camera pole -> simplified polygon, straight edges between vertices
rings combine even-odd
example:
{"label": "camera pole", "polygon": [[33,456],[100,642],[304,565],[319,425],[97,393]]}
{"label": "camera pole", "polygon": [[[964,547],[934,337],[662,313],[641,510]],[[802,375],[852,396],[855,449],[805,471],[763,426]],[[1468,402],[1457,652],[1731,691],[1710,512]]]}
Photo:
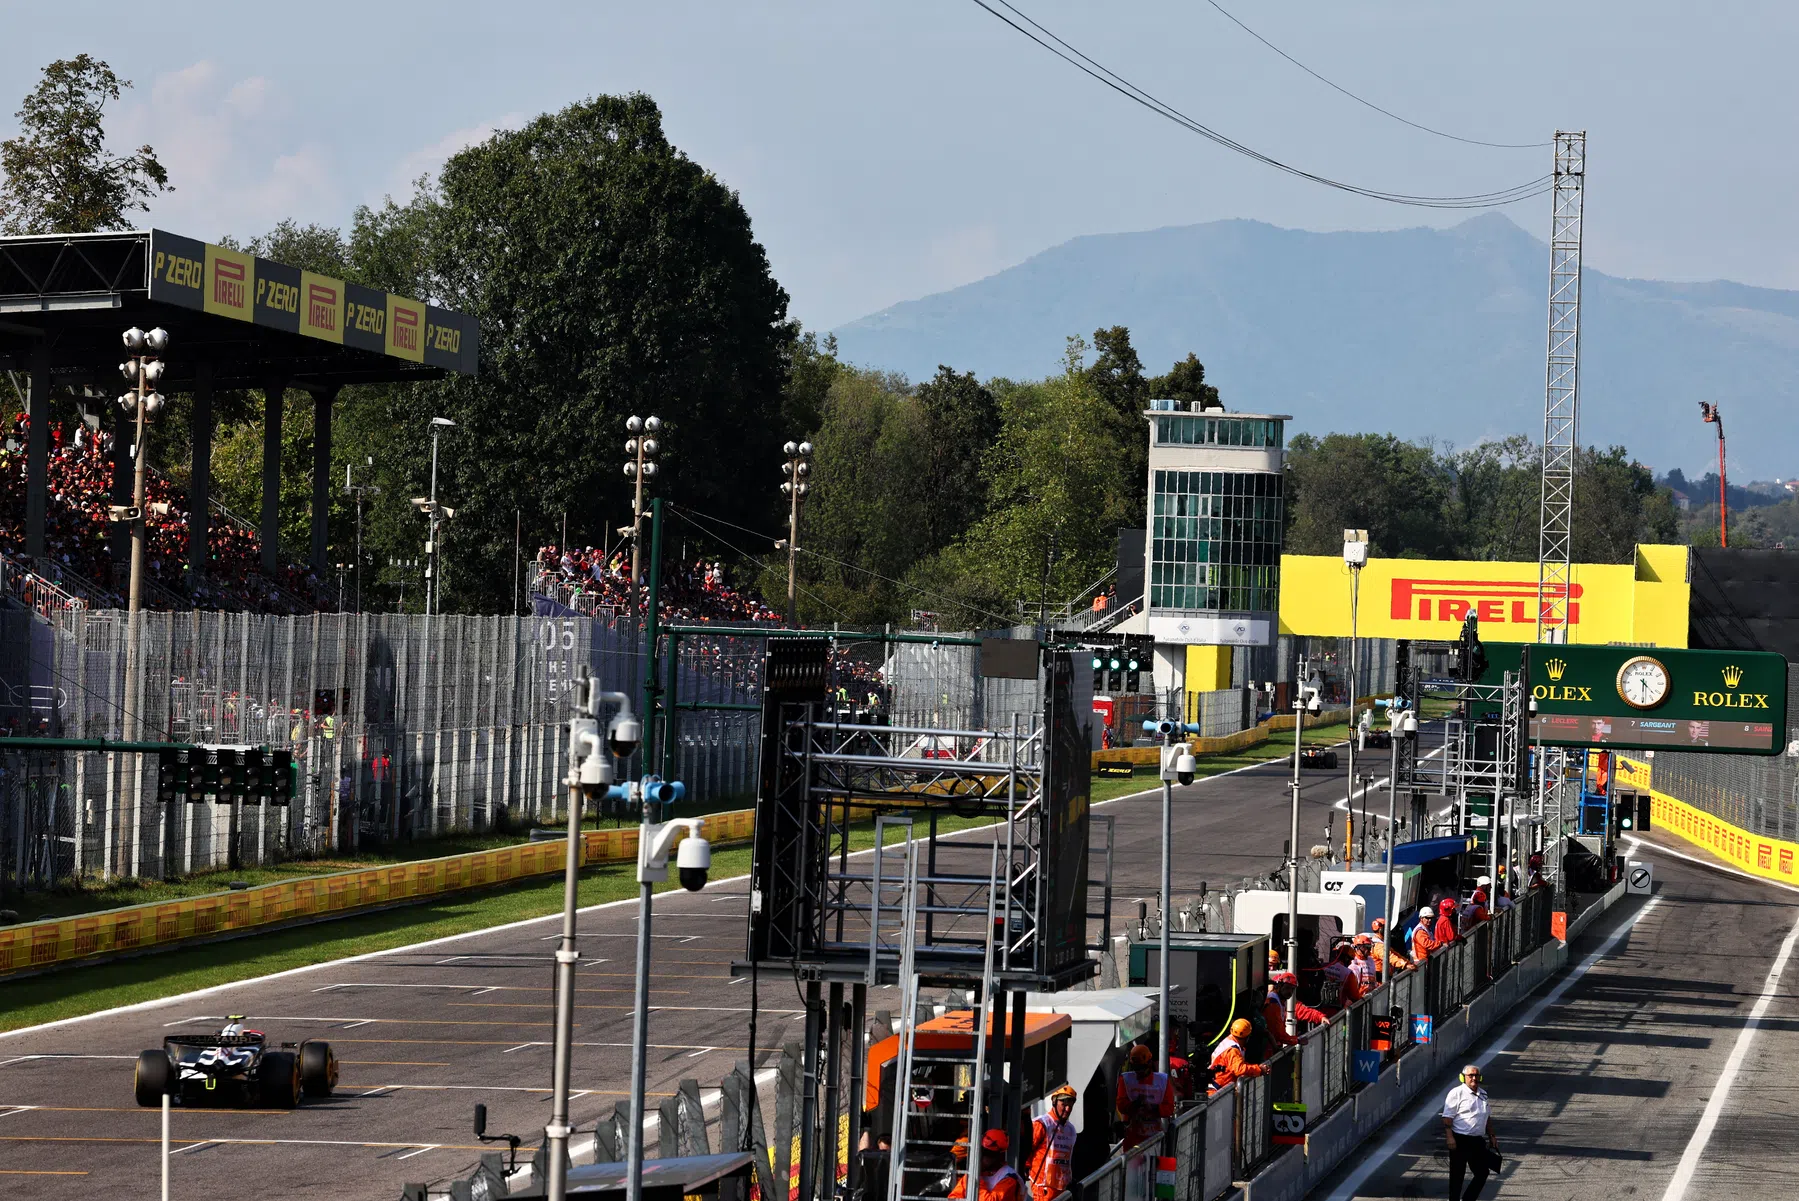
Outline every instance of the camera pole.
{"label": "camera pole", "polygon": [[1184,785],[1192,782],[1195,766],[1190,750],[1179,738],[1185,733],[1198,733],[1198,726],[1164,720],[1144,723],[1146,730],[1162,735],[1163,745],[1160,756],[1162,789],[1162,835],[1160,888],[1158,1016],[1159,1032],[1159,1071],[1165,1075],[1169,1070],[1172,1031],[1170,1003],[1170,932],[1172,829],[1172,787],[1177,778]]}

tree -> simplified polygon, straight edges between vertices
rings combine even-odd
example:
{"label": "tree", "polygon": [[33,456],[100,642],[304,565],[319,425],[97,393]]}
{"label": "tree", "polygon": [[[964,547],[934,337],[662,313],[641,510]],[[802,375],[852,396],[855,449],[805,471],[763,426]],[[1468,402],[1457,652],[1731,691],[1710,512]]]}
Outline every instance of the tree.
{"label": "tree", "polygon": [[1294,554],[1340,554],[1344,528],[1367,528],[1374,554],[1389,557],[1405,555],[1452,556],[1458,551],[1442,522],[1450,490],[1450,473],[1432,447],[1406,442],[1390,435],[1330,433],[1321,439],[1301,433],[1290,440],[1286,458],[1286,549]]}
{"label": "tree", "polygon": [[397,496],[421,495],[429,469],[428,420],[446,415],[459,425],[443,442],[439,490],[458,511],[445,544],[463,566],[457,604],[494,608],[508,604],[515,517],[532,533],[556,529],[566,512],[571,536],[596,544],[629,508],[629,481],[620,473],[626,416],[656,414],[665,424],[654,493],[748,526],[775,526],[783,390],[795,330],[786,317],[787,302],[737,196],[667,141],[656,105],[643,94],[580,102],[460,152],[446,163],[435,190],[359,215],[348,254],[367,279],[390,285],[412,278],[411,293],[478,317],[483,333],[480,376],[379,392],[359,404],[384,443],[380,459]]}
{"label": "tree", "polygon": [[1578,453],[1575,466],[1573,556],[1577,562],[1632,563],[1637,543],[1672,543],[1678,535],[1670,494],[1655,485],[1652,471],[1631,459],[1623,446],[1613,446],[1603,453],[1592,447]]}
{"label": "tree", "polygon": [[908,579],[920,592],[933,592],[950,625],[989,627],[1034,618],[1046,601],[1053,608],[1080,594],[1113,564],[1115,532],[1134,490],[1136,510],[1141,513],[1144,476],[1122,481],[1115,465],[1123,452],[1116,435],[1118,413],[1096,388],[1084,361],[1085,342],[1070,338],[1061,375],[1037,384],[995,383],[1001,416],[1001,435],[985,461],[990,483],[987,515],[959,541],[916,568]]}
{"label": "tree", "polygon": [[1190,351],[1187,356],[1173,365],[1168,373],[1149,381],[1149,394],[1156,398],[1172,398],[1184,409],[1188,409],[1196,402],[1207,408],[1222,408],[1219,390],[1205,382],[1205,367]]}
{"label": "tree", "polygon": [[108,100],[117,100],[131,81],[119,79],[106,63],[83,53],[72,60],[57,60],[44,68],[42,79],[17,112],[21,133],[0,143],[0,226],[8,233],[76,233],[130,228],[129,212],[147,210],[147,200],[171,189],[167,173],[148,144],[123,157],[107,153],[102,113]]}
{"label": "tree", "polygon": [[1000,435],[999,407],[994,392],[978,383],[972,373],[956,374],[950,367],[940,365],[935,377],[918,388],[915,395],[924,441],[924,471],[911,479],[916,519],[926,543],[932,550],[947,546],[983,517],[986,511],[987,481],[982,471],[984,459]]}

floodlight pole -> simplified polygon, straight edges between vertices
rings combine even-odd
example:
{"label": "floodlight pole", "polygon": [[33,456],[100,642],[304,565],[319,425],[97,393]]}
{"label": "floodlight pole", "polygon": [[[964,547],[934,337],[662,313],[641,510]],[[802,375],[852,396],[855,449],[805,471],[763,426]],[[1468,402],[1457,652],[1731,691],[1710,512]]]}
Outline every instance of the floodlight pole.
{"label": "floodlight pole", "polygon": [[[1303,656],[1299,659],[1296,676],[1294,702],[1295,724],[1289,857],[1289,887],[1288,926],[1286,942],[1286,970],[1297,974],[1299,967],[1297,956],[1298,893],[1299,889],[1300,777],[1301,748],[1306,698],[1307,660]],[[1286,999],[1286,1017],[1289,1034],[1297,1032],[1295,996]]]}

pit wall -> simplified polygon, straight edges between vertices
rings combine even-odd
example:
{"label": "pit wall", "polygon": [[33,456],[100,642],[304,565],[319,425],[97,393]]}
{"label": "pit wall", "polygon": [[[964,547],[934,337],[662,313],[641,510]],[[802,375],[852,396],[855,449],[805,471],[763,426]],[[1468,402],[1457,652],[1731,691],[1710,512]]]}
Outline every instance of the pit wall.
{"label": "pit wall", "polygon": [[1673,796],[1650,787],[1650,764],[1621,755],[1617,757],[1616,783],[1651,796],[1651,830],[1664,829],[1713,854],[1749,874],[1787,884],[1799,884],[1799,843],[1767,837],[1744,830]]}
{"label": "pit wall", "polygon": [[[257,887],[0,928],[0,980],[72,965],[426,901],[516,881],[558,874],[564,870],[567,842],[559,838],[484,851],[290,880]],[[637,827],[582,831],[581,862],[585,866],[636,862],[639,831]],[[705,834],[715,845],[745,841],[753,834],[753,809],[705,816]]]}

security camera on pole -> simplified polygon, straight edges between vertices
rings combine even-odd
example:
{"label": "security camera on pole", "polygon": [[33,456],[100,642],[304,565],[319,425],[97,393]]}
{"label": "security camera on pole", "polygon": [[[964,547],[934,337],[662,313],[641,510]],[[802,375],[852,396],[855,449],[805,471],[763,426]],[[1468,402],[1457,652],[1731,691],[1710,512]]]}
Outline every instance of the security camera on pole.
{"label": "security camera on pole", "polygon": [[[1291,823],[1289,850],[1289,900],[1288,923],[1285,951],[1285,969],[1295,973],[1299,972],[1297,931],[1298,925],[1300,798],[1300,766],[1304,719],[1308,712],[1316,716],[1321,710],[1318,688],[1309,682],[1309,663],[1302,656],[1298,662],[1294,687],[1295,734],[1293,765]],[[1289,997],[1286,1003],[1288,1031],[1296,1035],[1295,998]]]}
{"label": "security camera on pole", "polygon": [[[123,343],[130,356],[119,368],[131,387],[118,399],[122,408],[135,416],[136,423],[132,453],[134,465],[133,497],[130,506],[109,506],[109,521],[130,523],[131,542],[128,591],[128,634],[124,687],[123,739],[128,742],[139,738],[139,719],[136,701],[140,668],[141,617],[141,592],[147,540],[146,490],[148,462],[147,445],[151,424],[166,404],[156,387],[166,370],[161,357],[168,347],[169,335],[159,327],[146,332],[134,326],[123,333]],[[142,796],[142,758],[140,754],[135,771],[135,794]],[[48,406],[34,403],[34,419],[48,422]],[[169,511],[166,505],[152,506],[163,516]]]}
{"label": "security camera on pole", "polygon": [[1159,1024],[1159,1072],[1168,1073],[1171,1051],[1170,988],[1170,931],[1172,828],[1172,787],[1176,781],[1183,786],[1193,783],[1196,765],[1184,735],[1199,733],[1199,726],[1167,720],[1143,722],[1144,730],[1163,738],[1160,754],[1160,776],[1162,783],[1162,835],[1160,892],[1158,1018]]}
{"label": "security camera on pole", "polygon": [[[556,955],[556,1003],[551,1116],[544,1130],[547,1164],[546,1196],[558,1201],[566,1195],[567,1145],[570,1133],[569,1098],[572,1062],[574,973],[579,959],[576,924],[581,828],[585,800],[640,803],[644,818],[639,834],[640,929],[637,962],[628,1197],[641,1198],[642,1143],[652,885],[666,879],[668,855],[680,833],[688,834],[675,856],[682,886],[696,891],[705,885],[710,865],[710,846],[701,834],[703,819],[659,820],[661,805],[674,803],[684,795],[684,785],[651,777],[622,785],[614,784],[613,759],[628,760],[637,750],[644,734],[627,693],[602,691],[590,677],[577,686],[568,736],[569,769],[566,781],[570,791],[562,935]],[[617,706],[601,734],[600,712],[607,705]]]}
{"label": "security camera on pole", "polygon": [[641,578],[641,532],[645,511],[645,492],[647,483],[658,474],[658,466],[654,459],[661,449],[657,436],[663,427],[660,419],[654,415],[641,419],[633,414],[624,422],[628,437],[624,447],[628,460],[624,465],[624,475],[634,483],[633,518],[630,528],[632,543],[628,614],[632,630],[636,631],[638,619],[638,590]]}
{"label": "security camera on pole", "polygon": [[806,478],[810,472],[809,459],[813,450],[811,442],[788,442],[783,446],[783,453],[786,457],[782,470],[787,479],[780,485],[781,492],[789,499],[789,534],[783,545],[788,553],[787,593],[787,622],[790,627],[798,627],[796,602],[797,582],[796,576],[797,532],[800,505],[810,489]]}

